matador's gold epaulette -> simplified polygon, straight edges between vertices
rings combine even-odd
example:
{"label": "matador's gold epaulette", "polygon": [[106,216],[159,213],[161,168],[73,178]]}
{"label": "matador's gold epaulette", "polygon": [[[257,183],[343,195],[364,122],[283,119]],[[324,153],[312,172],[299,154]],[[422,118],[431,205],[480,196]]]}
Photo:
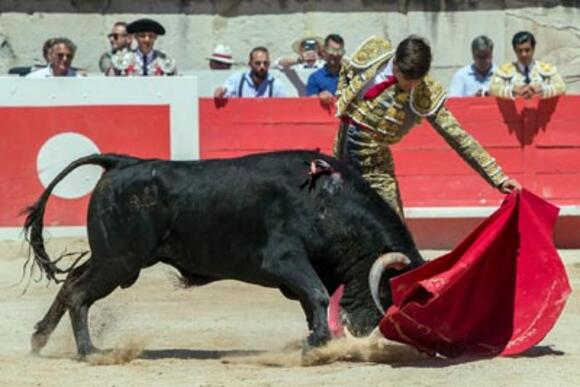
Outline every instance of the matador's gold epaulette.
{"label": "matador's gold epaulette", "polygon": [[360,45],[351,56],[350,61],[351,66],[359,69],[366,68],[390,55],[394,54],[393,48],[389,40],[385,38],[376,36],[371,36]]}
{"label": "matador's gold epaulette", "polygon": [[445,101],[447,96],[445,89],[441,83],[435,80],[428,75],[424,79],[420,84],[411,91],[410,102],[410,109],[416,114],[422,117],[426,117],[435,113]]}
{"label": "matador's gold epaulette", "polygon": [[496,71],[496,75],[502,78],[512,78],[516,73],[516,64],[513,62],[507,62],[509,63],[505,63],[499,67]]}
{"label": "matador's gold epaulette", "polygon": [[536,62],[536,66],[538,66],[538,71],[542,76],[547,77],[548,77],[552,76],[557,73],[557,69],[556,66],[548,63],[537,61]]}

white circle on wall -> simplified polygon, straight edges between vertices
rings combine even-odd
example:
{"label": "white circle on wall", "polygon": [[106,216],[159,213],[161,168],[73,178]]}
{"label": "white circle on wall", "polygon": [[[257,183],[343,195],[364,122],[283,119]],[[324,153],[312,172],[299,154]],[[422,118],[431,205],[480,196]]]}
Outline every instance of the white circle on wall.
{"label": "white circle on wall", "polygon": [[[37,172],[42,185],[46,188],[58,174],[72,162],[77,159],[91,154],[100,153],[99,149],[91,139],[81,134],[72,132],[64,132],[50,138],[44,143],[39,152],[37,158]],[[102,173],[102,168],[94,165],[83,165],[74,170],[58,183],[52,192],[53,195],[67,199],[74,199],[79,198],[91,192]]]}

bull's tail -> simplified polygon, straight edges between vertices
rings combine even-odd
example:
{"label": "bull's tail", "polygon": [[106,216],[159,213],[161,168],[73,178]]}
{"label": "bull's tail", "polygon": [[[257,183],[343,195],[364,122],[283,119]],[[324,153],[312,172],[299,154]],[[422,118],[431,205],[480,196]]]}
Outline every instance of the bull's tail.
{"label": "bull's tail", "polygon": [[43,220],[46,204],[55,186],[72,171],[82,165],[98,165],[102,167],[107,171],[116,166],[125,158],[124,156],[109,154],[100,155],[94,154],[76,160],[70,164],[55,177],[35,203],[23,211],[22,213],[27,215],[23,230],[26,241],[30,244],[31,251],[24,267],[26,268],[32,258],[32,262],[31,271],[33,266],[38,266],[45,275],[48,280],[52,280],[58,283],[64,281],[56,276],[66,274],[72,270],[76,265],[88,252],[76,253],[78,256],[71,266],[65,269],[58,268],[57,264],[61,259],[72,254],[63,254],[54,261],[50,259],[45,249],[43,234]]}

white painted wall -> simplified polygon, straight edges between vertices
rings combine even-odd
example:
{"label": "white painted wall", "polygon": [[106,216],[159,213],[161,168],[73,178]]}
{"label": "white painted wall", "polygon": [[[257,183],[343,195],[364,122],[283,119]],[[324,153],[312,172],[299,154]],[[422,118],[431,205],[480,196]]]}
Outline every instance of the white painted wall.
{"label": "white painted wall", "polygon": [[[270,48],[273,57],[292,53],[290,47],[292,42],[299,37],[310,34],[324,36],[330,33],[340,33],[345,38],[347,53],[351,52],[368,36],[373,34],[386,35],[397,42],[411,33],[423,34],[431,41],[435,54],[433,72],[435,77],[447,84],[455,70],[470,62],[470,42],[477,35],[486,34],[495,41],[495,60],[499,63],[513,59],[510,40],[515,32],[524,29],[532,31],[538,39],[537,57],[556,63],[564,74],[571,92],[580,92],[580,9],[576,7],[535,7],[503,9],[501,5],[514,2],[487,1],[384,2],[355,0],[291,1],[268,1],[232,0],[214,1],[170,0],[164,1],[142,0],[139,7],[115,0],[68,1],[57,0],[12,2],[0,0],[0,5],[7,4],[0,14],[0,72],[17,65],[28,65],[41,58],[41,44],[49,37],[64,35],[74,40],[79,47],[75,65],[97,72],[98,57],[107,49],[106,35],[112,23],[118,20],[130,21],[143,16],[155,18],[167,28],[167,34],[159,38],[158,46],[175,57],[181,72],[207,69],[206,58],[217,43],[231,44],[235,59],[241,63],[238,68],[244,69],[249,50],[256,45],[264,45]],[[558,4],[562,2],[518,1],[519,4]],[[148,13],[136,14],[135,9]]]}

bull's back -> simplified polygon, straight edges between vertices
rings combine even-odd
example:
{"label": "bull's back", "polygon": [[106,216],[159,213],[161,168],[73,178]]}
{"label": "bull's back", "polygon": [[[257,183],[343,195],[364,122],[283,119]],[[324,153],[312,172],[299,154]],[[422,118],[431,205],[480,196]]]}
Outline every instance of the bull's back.
{"label": "bull's back", "polygon": [[[198,274],[215,275],[246,280],[255,273],[262,260],[261,253],[268,242],[270,236],[277,228],[289,226],[287,222],[304,222],[311,207],[311,196],[302,194],[301,184],[308,176],[308,162],[321,156],[313,152],[285,152],[272,154],[257,155],[229,160],[179,161],[144,160],[111,170],[103,176],[93,194],[89,214],[89,236],[92,248],[102,248],[102,244],[113,236],[121,248],[147,255],[171,254],[181,260],[181,264]],[[110,234],[104,237],[103,230]]]}

